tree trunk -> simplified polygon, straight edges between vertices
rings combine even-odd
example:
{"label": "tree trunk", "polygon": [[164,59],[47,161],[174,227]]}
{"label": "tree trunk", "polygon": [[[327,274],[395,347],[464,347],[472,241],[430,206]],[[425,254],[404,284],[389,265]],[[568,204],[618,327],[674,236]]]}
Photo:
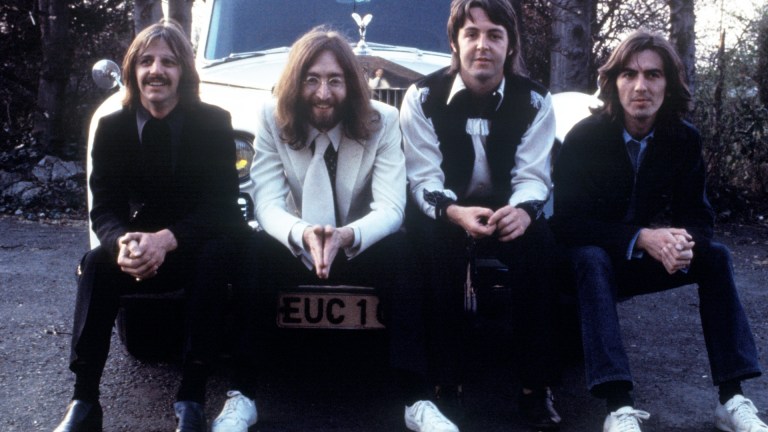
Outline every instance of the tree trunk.
{"label": "tree trunk", "polygon": [[764,16],[759,23],[758,40],[757,44],[758,54],[758,66],[756,74],[753,78],[757,82],[760,99],[763,105],[768,106],[768,73],[765,72],[768,71],[768,16]]}
{"label": "tree trunk", "polygon": [[65,141],[63,122],[64,104],[72,57],[69,39],[69,1],[61,0],[38,0],[42,50],[43,55],[38,88],[37,105],[37,111],[35,115],[33,133],[44,152],[62,155]]}
{"label": "tree trunk", "polygon": [[160,21],[163,17],[162,3],[161,0],[134,0],[134,32],[137,34],[147,27]]}
{"label": "tree trunk", "polygon": [[591,27],[593,4],[593,0],[552,0],[552,31],[553,41],[550,56],[550,88],[551,92],[572,91],[588,91],[590,87],[589,72],[591,45]]}
{"label": "tree trunk", "polygon": [[713,97],[714,119],[714,131],[712,139],[712,147],[717,150],[715,153],[721,157],[721,151],[723,146],[721,140],[722,127],[721,126],[723,114],[723,96],[725,85],[726,66],[725,55],[725,30],[721,30],[720,39],[720,43],[717,54],[717,78]]}
{"label": "tree trunk", "polygon": [[192,7],[194,0],[168,0],[168,9],[170,18],[173,19],[179,23],[187,36],[187,38],[191,39],[192,13]]}
{"label": "tree trunk", "polygon": [[523,7],[522,4],[522,0],[510,0],[510,5],[511,3],[513,9],[517,16],[518,32],[522,38],[524,32],[524,24],[525,24]]}
{"label": "tree trunk", "polygon": [[689,89],[693,95],[695,88],[695,34],[694,27],[695,23],[694,6],[694,0],[668,0],[668,4],[670,9],[670,41],[676,49],[684,65],[687,77]]}

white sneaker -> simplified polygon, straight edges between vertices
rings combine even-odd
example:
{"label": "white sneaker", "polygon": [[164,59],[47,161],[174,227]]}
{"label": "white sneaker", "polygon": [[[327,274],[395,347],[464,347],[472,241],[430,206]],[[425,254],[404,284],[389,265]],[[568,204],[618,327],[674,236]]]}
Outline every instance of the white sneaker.
{"label": "white sneaker", "polygon": [[715,413],[715,426],[720,430],[730,432],[768,432],[768,426],[756,415],[758,411],[752,401],[740,395],[736,395],[723,405],[718,403]]}
{"label": "white sneaker", "polygon": [[227,395],[229,399],[226,401],[222,411],[212,424],[212,432],[247,432],[249,427],[256,424],[258,416],[255,402],[243,395],[238,391],[228,391]]}
{"label": "white sneaker", "polygon": [[611,413],[606,417],[603,428],[603,432],[641,432],[639,424],[651,417],[648,412],[634,409],[630,406],[625,406]]}
{"label": "white sneaker", "polygon": [[442,414],[436,406],[430,401],[426,400],[422,400],[414,403],[413,405],[405,407],[405,413],[404,417],[407,428],[416,432],[459,432],[458,427]]}

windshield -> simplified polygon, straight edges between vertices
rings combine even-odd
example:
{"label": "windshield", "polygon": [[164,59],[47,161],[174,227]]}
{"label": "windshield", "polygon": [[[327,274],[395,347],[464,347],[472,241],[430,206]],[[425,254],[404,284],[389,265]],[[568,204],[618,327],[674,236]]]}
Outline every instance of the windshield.
{"label": "windshield", "polygon": [[355,43],[359,40],[359,31],[351,15],[354,11],[361,16],[372,13],[373,19],[367,28],[366,41],[370,44],[400,45],[424,50],[448,53],[449,49],[446,33],[446,22],[449,11],[449,0],[215,0],[207,41],[204,51],[206,59],[211,60],[226,57],[232,54],[265,50],[273,48],[290,46],[302,34],[317,25],[326,24],[340,31]]}

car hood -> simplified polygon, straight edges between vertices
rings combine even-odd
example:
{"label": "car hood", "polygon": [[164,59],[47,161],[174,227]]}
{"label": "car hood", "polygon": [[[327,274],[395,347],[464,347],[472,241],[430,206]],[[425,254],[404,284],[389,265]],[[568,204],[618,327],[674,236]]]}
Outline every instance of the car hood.
{"label": "car hood", "polygon": [[[200,76],[203,83],[269,91],[271,91],[287,62],[289,47],[271,49],[265,53],[254,53],[240,57],[233,57],[203,64],[199,69]],[[369,54],[358,56],[361,66],[368,71],[372,70],[383,65],[388,65],[388,70],[395,72],[410,81],[431,72],[440,67],[450,65],[450,54],[418,50],[412,48],[373,44],[369,44],[370,50]]]}

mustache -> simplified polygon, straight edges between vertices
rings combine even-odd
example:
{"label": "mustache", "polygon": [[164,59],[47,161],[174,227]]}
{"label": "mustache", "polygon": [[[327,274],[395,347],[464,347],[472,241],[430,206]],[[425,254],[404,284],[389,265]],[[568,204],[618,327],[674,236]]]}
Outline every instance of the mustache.
{"label": "mustache", "polygon": [[337,100],[332,96],[329,96],[325,98],[320,97],[313,95],[309,101],[314,105],[325,105],[338,106],[339,104]]}
{"label": "mustache", "polygon": [[151,75],[142,80],[143,85],[144,84],[149,84],[153,82],[158,82],[165,85],[170,84],[170,79],[164,76],[156,75]]}

